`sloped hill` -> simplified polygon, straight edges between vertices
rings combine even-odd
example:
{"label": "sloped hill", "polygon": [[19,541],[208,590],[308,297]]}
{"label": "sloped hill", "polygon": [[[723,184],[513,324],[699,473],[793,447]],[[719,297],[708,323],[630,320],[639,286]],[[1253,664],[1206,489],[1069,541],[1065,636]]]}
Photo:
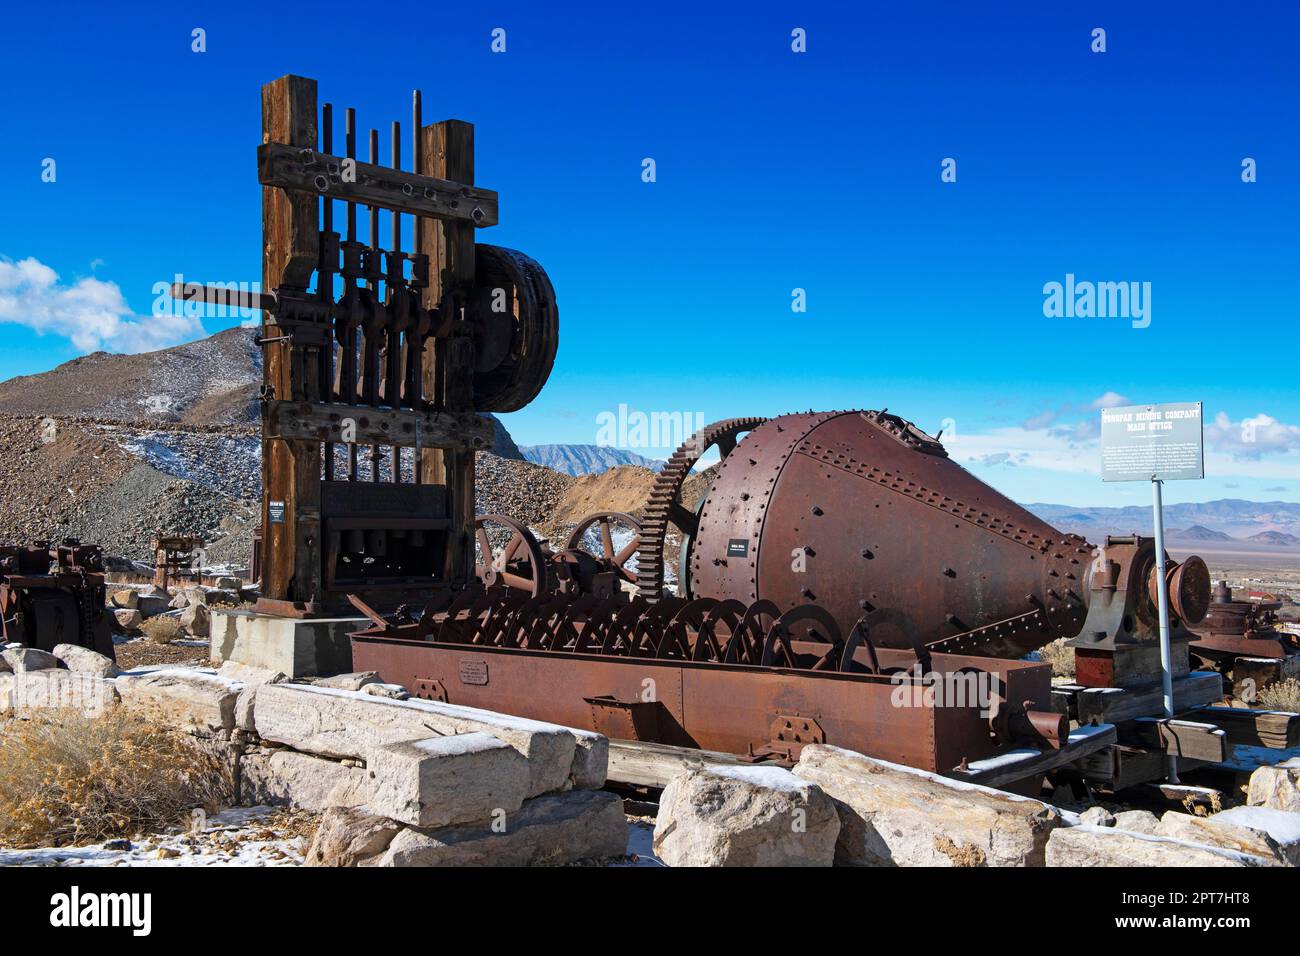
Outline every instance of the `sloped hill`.
{"label": "sloped hill", "polygon": [[524,459],[563,473],[575,476],[602,473],[612,468],[631,465],[657,472],[664,467],[664,461],[647,458],[626,450],[604,446],[581,444],[546,444],[520,447]]}
{"label": "sloped hill", "polygon": [[72,360],[48,372],[0,381],[0,407],[9,415],[92,418],[135,423],[182,423],[200,426],[253,424],[257,422],[257,391],[261,381],[261,354],[255,343],[256,330],[233,328],[194,342],[154,352],[127,355],[98,352]]}

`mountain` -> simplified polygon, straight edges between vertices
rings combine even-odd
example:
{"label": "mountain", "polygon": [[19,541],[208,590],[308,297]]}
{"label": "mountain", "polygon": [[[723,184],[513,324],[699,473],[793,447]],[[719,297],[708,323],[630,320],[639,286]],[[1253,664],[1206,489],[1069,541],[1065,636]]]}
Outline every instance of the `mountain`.
{"label": "mountain", "polygon": [[0,411],[17,416],[96,418],[145,426],[151,423],[181,423],[194,426],[249,425],[258,423],[257,395],[261,380],[261,351],[255,343],[256,330],[235,327],[207,338],[159,351],[128,355],[97,352],[72,360],[44,373],[14,378],[0,383]]}
{"label": "mountain", "polygon": [[[1259,502],[1236,499],[1219,499],[1207,502],[1167,504],[1164,509],[1165,526],[1186,529],[1183,533],[1197,533],[1195,529],[1220,533],[1231,539],[1247,539],[1254,535],[1275,531],[1285,535],[1300,536],[1300,503],[1279,501]],[[1105,534],[1151,534],[1152,517],[1150,506],[1095,507],[1042,503],[1028,503],[1023,506],[1062,531],[1077,533],[1096,541]]]}
{"label": "mountain", "polygon": [[1169,529],[1166,533],[1170,539],[1188,541],[1230,541],[1234,540],[1230,535],[1198,525],[1194,525],[1185,529]]}
{"label": "mountain", "polygon": [[649,469],[655,473],[663,469],[665,463],[661,460],[649,459],[629,451],[605,446],[577,444],[545,444],[543,445],[523,446],[519,449],[526,460],[572,476],[601,473],[615,467],[633,465]]}
{"label": "mountain", "polygon": [[1248,536],[1247,540],[1268,544],[1291,547],[1300,546],[1300,537],[1287,533],[1275,531],[1267,531]]}

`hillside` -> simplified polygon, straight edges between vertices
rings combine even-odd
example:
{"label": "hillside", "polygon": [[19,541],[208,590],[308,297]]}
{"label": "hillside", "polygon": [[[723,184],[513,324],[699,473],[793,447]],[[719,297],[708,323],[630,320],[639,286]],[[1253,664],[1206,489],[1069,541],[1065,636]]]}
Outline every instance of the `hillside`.
{"label": "hillside", "polygon": [[664,461],[646,458],[630,451],[605,446],[581,444],[544,444],[542,445],[522,446],[520,450],[525,459],[571,476],[599,474],[614,468],[631,465],[657,472],[663,468]]}

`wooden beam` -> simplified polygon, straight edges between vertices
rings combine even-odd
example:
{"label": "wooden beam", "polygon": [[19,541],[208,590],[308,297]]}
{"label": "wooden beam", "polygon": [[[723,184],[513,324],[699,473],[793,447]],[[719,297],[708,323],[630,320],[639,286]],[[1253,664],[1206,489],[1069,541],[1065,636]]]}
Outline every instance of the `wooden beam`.
{"label": "wooden beam", "polygon": [[[1085,722],[1116,723],[1141,717],[1161,716],[1163,712],[1163,696],[1159,684],[1141,688],[1089,688],[1076,695],[1079,720]],[[1218,701],[1223,698],[1222,677],[1216,672],[1193,672],[1187,676],[1173,680],[1174,710],[1178,715]]]}
{"label": "wooden beam", "polygon": [[259,181],[264,185],[308,194],[311,199],[328,194],[332,199],[376,206],[401,213],[464,223],[477,227],[497,225],[498,196],[495,191],[476,188],[457,182],[355,160],[355,180],[341,177],[345,158],[275,142],[265,142],[258,149]]}
{"label": "wooden beam", "polygon": [[[426,481],[441,481],[447,488],[452,530],[447,536],[446,568],[448,581],[463,583],[473,574],[473,543],[475,464],[474,453],[432,448],[422,451],[421,468]],[[429,257],[430,281],[422,302],[426,308],[449,307],[472,289],[475,277],[474,228],[460,221],[441,220],[424,224],[420,251]],[[435,341],[433,355],[425,359],[425,394],[448,412],[470,412],[473,408],[473,340],[466,333]],[[421,174],[473,186],[475,177],[473,125],[454,119],[427,125],[421,131]]]}
{"label": "wooden beam", "polygon": [[387,446],[462,449],[488,448],[491,444],[495,430],[490,420],[471,413],[424,413],[406,409],[383,409],[333,404],[275,401],[267,404],[266,425],[268,437],[287,440],[326,442],[346,444],[343,437],[345,424],[350,422],[354,431],[349,442],[361,445],[383,444]]}
{"label": "wooden beam", "polygon": [[1071,732],[1066,745],[1058,749],[1043,749],[1027,748],[984,760],[971,762],[966,770],[953,770],[945,774],[954,779],[996,788],[1005,786],[1081,760],[1091,754],[1106,751],[1116,742],[1116,727],[1103,724],[1096,726],[1082,726]]}
{"label": "wooden beam", "polygon": [[1186,759],[1202,760],[1216,763],[1226,759],[1228,751],[1227,733],[1212,723],[1150,717],[1142,717],[1126,725],[1120,736],[1123,743],[1147,748],[1161,750],[1170,755]]}
{"label": "wooden beam", "polygon": [[[309,603],[318,599],[321,578],[319,485],[320,449],[317,442],[283,442],[262,437],[263,474],[262,519],[262,596],[270,600]],[[318,211],[316,195],[263,187],[263,289],[306,289],[319,259]],[[317,88],[314,80],[288,74],[261,87],[263,141],[311,149],[317,148]],[[272,342],[264,347],[264,385],[277,398],[293,398],[289,342]],[[264,312],[263,335],[273,326],[273,316]]]}
{"label": "wooden beam", "polygon": [[610,739],[609,748],[607,780],[619,783],[663,789],[676,776],[688,770],[712,766],[754,765],[736,755],[651,742]]}

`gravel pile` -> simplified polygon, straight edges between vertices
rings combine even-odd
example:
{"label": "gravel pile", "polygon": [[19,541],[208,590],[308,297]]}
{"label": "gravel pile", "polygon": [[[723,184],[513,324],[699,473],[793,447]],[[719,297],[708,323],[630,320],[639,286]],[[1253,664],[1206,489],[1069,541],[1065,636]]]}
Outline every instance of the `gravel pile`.
{"label": "gravel pile", "polygon": [[496,513],[511,516],[535,529],[546,523],[574,481],[572,477],[529,462],[505,459],[486,453],[479,453],[476,458],[476,514]]}

